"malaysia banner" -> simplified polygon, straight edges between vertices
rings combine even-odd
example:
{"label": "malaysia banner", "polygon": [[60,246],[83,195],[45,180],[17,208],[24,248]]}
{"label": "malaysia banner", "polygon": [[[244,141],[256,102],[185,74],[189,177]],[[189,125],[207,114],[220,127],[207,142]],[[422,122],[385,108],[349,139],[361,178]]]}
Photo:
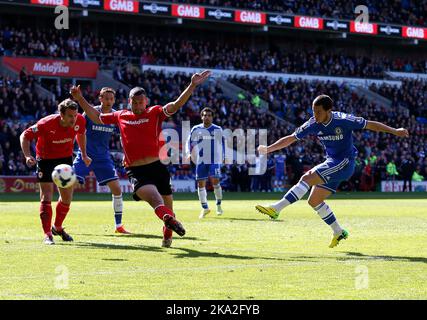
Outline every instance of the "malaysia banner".
{"label": "malaysia banner", "polygon": [[97,73],[99,68],[98,62],[74,61],[57,60],[38,58],[25,58],[3,57],[3,63],[10,68],[17,72],[21,71],[24,66],[29,73],[38,76],[65,77],[68,78],[89,78],[93,79],[97,77]]}

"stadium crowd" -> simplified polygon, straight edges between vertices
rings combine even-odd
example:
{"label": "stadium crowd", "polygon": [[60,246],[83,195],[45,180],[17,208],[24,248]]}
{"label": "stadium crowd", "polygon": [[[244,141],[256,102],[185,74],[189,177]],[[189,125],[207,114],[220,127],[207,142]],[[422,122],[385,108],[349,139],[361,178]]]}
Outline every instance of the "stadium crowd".
{"label": "stadium crowd", "polygon": [[[412,175],[418,179],[427,179],[427,125],[417,120],[417,108],[401,109],[393,102],[392,108],[388,109],[369,102],[363,97],[359,96],[344,85],[339,85],[333,82],[307,81],[283,81],[271,82],[265,78],[229,78],[228,80],[251,92],[252,96],[242,92],[233,99],[226,98],[217,82],[213,80],[194,94],[180,113],[164,123],[164,128],[175,128],[180,132],[181,121],[188,120],[193,125],[200,122],[199,112],[204,107],[209,107],[215,110],[214,123],[233,130],[237,128],[277,128],[268,132],[268,143],[292,132],[311,116],[311,100],[320,93],[328,93],[335,102],[337,110],[354,114],[372,120],[382,121],[391,126],[408,128],[411,135],[408,140],[400,140],[390,135],[380,134],[364,130],[355,132],[355,143],[359,150],[356,171],[350,182],[341,186],[344,189],[373,191],[379,181],[385,179],[400,179],[402,175],[402,167],[409,159],[413,165]],[[6,76],[0,77],[0,174],[12,175],[33,174],[24,164],[19,145],[19,136],[23,129],[42,117],[55,111],[57,102],[67,96],[69,87],[57,88],[50,88],[53,95],[52,99],[40,99],[35,90],[35,79],[22,71],[19,80],[12,80]],[[285,185],[294,184],[304,171],[323,160],[323,150],[320,143],[312,137],[268,158],[267,172],[263,177],[247,176],[250,164],[240,165],[227,165],[223,167],[223,183],[225,189],[248,191],[269,190],[282,191]],[[163,104],[174,99],[189,81],[188,76],[181,74],[168,75],[163,73],[146,72],[142,73],[136,68],[129,67],[125,70],[123,81],[128,86],[141,85],[147,90],[151,105]],[[171,166],[171,172],[174,179],[194,179],[190,166]],[[120,146],[119,137],[115,136],[110,143],[114,158],[121,173]],[[122,89],[118,89],[116,109],[126,108],[126,92]],[[398,96],[409,86],[418,86],[427,84],[407,80],[401,90],[394,88]],[[258,96],[269,104],[269,112],[260,109],[253,96]],[[84,94],[90,102],[96,103],[96,92],[86,88]]]}
{"label": "stadium crowd", "polygon": [[363,3],[358,1],[336,0],[316,1],[312,0],[306,1],[261,0],[236,1],[218,0],[178,0],[175,2],[225,7],[228,8],[240,8],[278,12],[285,14],[296,14],[314,16],[351,19],[355,19],[356,15],[354,12],[357,5],[362,4],[367,6],[369,10],[369,17],[371,22],[379,22],[412,25],[426,26],[427,1],[423,0],[371,1],[364,1]]}
{"label": "stadium crowd", "polygon": [[[32,28],[6,26],[0,29],[0,55],[17,56],[36,56],[77,60],[84,60],[95,59],[103,65],[112,68],[120,59],[136,61],[145,64],[186,66],[223,69],[312,74],[369,78],[385,78],[384,72],[389,70],[411,72],[427,72],[427,64],[424,58],[405,57],[386,58],[382,55],[367,52],[351,53],[331,48],[326,45],[315,45],[311,42],[299,47],[290,44],[282,47],[261,48],[254,48],[248,43],[236,43],[232,37],[220,41],[208,40],[189,40],[185,33],[178,32],[172,36],[159,32],[154,35],[123,35],[107,38],[91,32],[80,36],[74,33],[40,28],[36,29]],[[115,72],[116,77],[122,77],[120,67]],[[299,41],[300,46],[304,41]]]}

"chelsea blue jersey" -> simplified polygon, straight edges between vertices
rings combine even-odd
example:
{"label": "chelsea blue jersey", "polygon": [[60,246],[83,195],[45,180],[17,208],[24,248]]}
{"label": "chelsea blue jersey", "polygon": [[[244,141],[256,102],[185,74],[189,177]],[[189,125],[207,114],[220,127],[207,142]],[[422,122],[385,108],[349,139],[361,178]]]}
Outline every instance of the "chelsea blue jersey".
{"label": "chelsea blue jersey", "polygon": [[332,112],[332,116],[330,120],[327,124],[320,123],[316,123],[315,118],[312,117],[295,131],[294,136],[299,140],[310,134],[315,134],[322,144],[326,152],[327,158],[342,159],[346,158],[350,159],[354,159],[357,154],[357,150],[353,143],[353,136],[352,131],[365,128],[368,121],[361,117],[356,117],[352,115],[340,112]]}
{"label": "chelsea blue jersey", "polygon": [[203,122],[202,124],[197,125],[192,128],[186,144],[186,150],[187,154],[192,152],[193,148],[196,148],[195,155],[197,156],[196,163],[215,164],[222,163],[224,158],[225,150],[225,145],[223,135],[223,131],[221,127],[212,123],[208,128],[205,128]]}
{"label": "chelsea blue jersey", "polygon": [[[90,120],[86,114],[84,114],[86,121],[86,133],[87,145],[86,147],[88,156],[92,158],[93,161],[111,159],[109,144],[111,137],[113,133],[118,133],[118,128],[114,125],[110,125],[98,124],[94,123]],[[101,106],[96,106],[95,109],[102,113]],[[111,112],[115,112],[114,108]],[[80,151],[78,156],[81,156]]]}

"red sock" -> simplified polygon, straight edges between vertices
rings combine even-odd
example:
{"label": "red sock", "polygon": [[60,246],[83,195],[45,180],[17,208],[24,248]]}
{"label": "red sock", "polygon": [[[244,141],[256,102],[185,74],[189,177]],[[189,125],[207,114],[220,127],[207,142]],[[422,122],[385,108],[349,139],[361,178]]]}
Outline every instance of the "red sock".
{"label": "red sock", "polygon": [[163,222],[163,218],[165,214],[168,214],[174,217],[175,215],[172,210],[171,210],[167,207],[165,205],[161,205],[155,208],[155,213]]}
{"label": "red sock", "polygon": [[68,212],[70,208],[70,204],[65,204],[61,201],[58,201],[57,205],[56,206],[56,216],[54,224],[55,228],[59,231],[63,230],[62,229],[62,224],[67,215]]}
{"label": "red sock", "polygon": [[51,202],[49,201],[41,201],[40,206],[40,218],[42,223],[42,227],[45,234],[47,235],[51,235],[51,227],[52,213],[52,209]]}
{"label": "red sock", "polygon": [[[156,215],[163,221],[163,218],[165,214],[168,214],[174,217],[175,217],[175,215],[172,210],[171,210],[167,207],[163,205],[159,205],[155,210]],[[168,239],[172,238],[172,234],[173,234],[172,230],[169,229],[164,226],[163,227],[163,231],[164,239]]]}

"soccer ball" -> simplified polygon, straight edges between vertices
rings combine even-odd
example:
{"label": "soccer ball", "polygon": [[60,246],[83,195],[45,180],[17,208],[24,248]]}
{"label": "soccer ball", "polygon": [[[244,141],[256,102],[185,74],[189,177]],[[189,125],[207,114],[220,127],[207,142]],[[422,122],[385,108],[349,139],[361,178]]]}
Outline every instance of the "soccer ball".
{"label": "soccer ball", "polygon": [[57,166],[53,169],[52,175],[52,179],[55,184],[60,188],[69,188],[73,186],[76,181],[76,175],[73,168],[70,165],[66,164],[61,164]]}

